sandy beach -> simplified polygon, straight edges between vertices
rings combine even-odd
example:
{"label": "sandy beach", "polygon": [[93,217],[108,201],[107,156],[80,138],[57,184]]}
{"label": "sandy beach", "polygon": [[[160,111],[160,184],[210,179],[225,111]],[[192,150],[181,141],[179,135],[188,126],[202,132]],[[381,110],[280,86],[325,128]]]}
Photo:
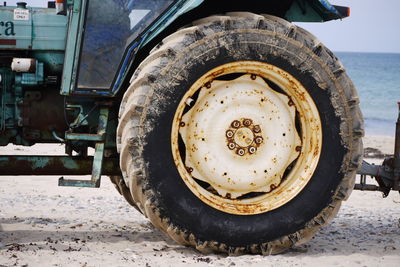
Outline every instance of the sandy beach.
{"label": "sandy beach", "polygon": [[[398,192],[391,192],[387,198],[383,199],[381,193],[354,191],[348,201],[344,202],[338,216],[331,225],[324,228],[308,243],[290,250],[283,254],[275,256],[246,255],[235,257],[224,255],[204,255],[193,249],[180,246],[152,227],[149,221],[128,204],[117,192],[107,177],[103,177],[101,189],[68,188],[57,187],[57,176],[35,177],[0,177],[0,266],[173,266],[353,266],[375,266],[396,267],[400,266],[400,196]],[[364,140],[364,147],[377,149],[383,154],[393,154],[393,137],[368,136]],[[0,148],[0,154],[25,154],[30,148],[10,146]],[[60,150],[60,146],[35,146],[33,150],[51,154]],[[380,163],[383,159],[367,158],[369,162]],[[374,157],[378,154],[369,154]]]}

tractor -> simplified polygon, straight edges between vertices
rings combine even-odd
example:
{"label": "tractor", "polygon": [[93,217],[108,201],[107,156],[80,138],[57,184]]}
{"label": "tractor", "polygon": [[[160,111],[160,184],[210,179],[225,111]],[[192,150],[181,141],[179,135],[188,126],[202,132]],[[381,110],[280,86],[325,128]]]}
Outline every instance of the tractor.
{"label": "tractor", "polygon": [[[350,8],[331,5],[327,0],[280,0],[239,2],[223,0],[59,0],[48,2],[48,8],[32,8],[22,1],[11,7],[5,2],[0,8],[0,147],[10,144],[26,146],[43,143],[64,144],[65,155],[0,155],[0,175],[59,175],[58,186],[99,187],[101,176],[109,176],[118,191],[129,203],[150,220],[155,227],[180,244],[193,247],[202,252],[226,253],[232,255],[247,253],[268,255],[279,253],[308,240],[337,214],[342,201],[348,198],[353,189],[380,191],[387,195],[390,190],[400,190],[400,124],[398,120],[394,156],[385,160],[383,165],[373,165],[363,162],[363,121],[356,90],[339,59],[315,37],[291,22],[320,22],[346,18],[350,12]],[[365,183],[367,174],[376,178],[378,185]],[[90,179],[72,179],[67,176],[91,175]],[[360,183],[354,184],[357,171],[361,176]]]}

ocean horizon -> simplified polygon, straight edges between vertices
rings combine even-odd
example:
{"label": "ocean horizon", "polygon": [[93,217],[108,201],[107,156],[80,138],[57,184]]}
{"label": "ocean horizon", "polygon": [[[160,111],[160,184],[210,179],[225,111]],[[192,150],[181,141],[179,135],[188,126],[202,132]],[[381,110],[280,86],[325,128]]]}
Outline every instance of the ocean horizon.
{"label": "ocean horizon", "polygon": [[400,53],[372,52],[353,52],[333,51],[344,65],[349,76],[355,85],[357,89],[360,99],[360,105],[364,118],[366,135],[371,135],[394,136],[395,132],[395,124],[397,120],[398,112],[398,107],[397,102],[400,101]]}

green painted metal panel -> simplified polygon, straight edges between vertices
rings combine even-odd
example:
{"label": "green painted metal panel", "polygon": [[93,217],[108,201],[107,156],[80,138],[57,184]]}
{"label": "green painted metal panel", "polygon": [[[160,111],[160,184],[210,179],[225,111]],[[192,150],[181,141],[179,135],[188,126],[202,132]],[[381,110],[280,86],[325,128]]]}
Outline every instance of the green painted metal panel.
{"label": "green painted metal panel", "polygon": [[10,7],[6,7],[0,6],[0,49],[33,50],[64,50],[65,46],[67,29],[67,20],[66,16],[56,15],[55,9],[33,8],[24,9],[27,15],[20,17],[16,16],[18,10],[22,8]]}
{"label": "green painted metal panel", "polygon": [[307,2],[303,2],[303,4],[299,4],[302,2],[295,1],[285,15],[285,19],[289,21],[302,22],[322,22],[324,21],[321,15]]}
{"label": "green painted metal panel", "polygon": [[161,20],[159,20],[147,31],[145,36],[140,46],[142,47],[145,45],[157,36],[175,20],[180,16],[185,13],[195,8],[201,4],[204,0],[186,0],[188,1],[184,1],[182,5],[178,8],[177,4],[169,10],[168,11]]}
{"label": "green painted metal panel", "polygon": [[56,15],[55,9],[36,9],[32,11],[33,24],[32,33],[33,40],[32,45],[32,50],[64,50],[66,41],[67,29],[67,17],[62,15]]}
{"label": "green painted metal panel", "polygon": [[76,0],[71,4],[69,6],[70,9],[68,13],[69,25],[67,36],[66,50],[65,54],[63,74],[60,95],[69,95],[73,88],[75,84],[75,79],[78,66],[74,62],[79,62],[80,42],[81,44],[82,33],[80,29],[83,29],[84,18],[85,12],[85,0]]}
{"label": "green painted metal panel", "polygon": [[285,19],[289,21],[296,22],[321,22],[338,19],[345,17],[344,15],[339,13],[335,6],[331,5],[327,0],[295,0],[285,15]]}
{"label": "green painted metal panel", "polygon": [[[32,46],[32,16],[29,15],[28,20],[14,20],[14,12],[15,8],[7,7],[0,7],[0,24],[3,25],[0,30],[0,49],[30,49]],[[10,32],[6,33],[7,28]],[[9,27],[13,27],[11,31]]]}
{"label": "green painted metal panel", "polygon": [[33,51],[31,55],[31,57],[36,59],[40,62],[44,62],[45,66],[46,73],[51,74],[58,74],[62,73],[64,60],[64,51],[57,51],[53,50],[51,51]]}

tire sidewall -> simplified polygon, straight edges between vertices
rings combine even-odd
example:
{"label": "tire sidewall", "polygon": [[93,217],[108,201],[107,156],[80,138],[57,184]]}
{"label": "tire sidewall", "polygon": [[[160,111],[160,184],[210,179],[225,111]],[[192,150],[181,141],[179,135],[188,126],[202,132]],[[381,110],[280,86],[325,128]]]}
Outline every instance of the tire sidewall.
{"label": "tire sidewall", "polygon": [[[237,246],[245,246],[274,240],[300,230],[322,210],[331,203],[335,192],[344,176],[341,170],[342,163],[347,151],[341,141],[340,130],[341,118],[337,116],[338,100],[332,101],[333,97],[338,91],[327,65],[314,57],[300,44],[282,37],[271,38],[271,33],[266,31],[247,31],[235,30],[225,34],[218,33],[188,45],[185,49],[171,58],[171,63],[153,75],[152,85],[154,92],[145,119],[153,123],[151,130],[147,131],[143,143],[143,155],[146,165],[146,173],[147,181],[143,189],[152,193],[150,198],[162,219],[166,219],[174,226],[185,232],[193,233],[198,240],[211,240]],[[244,216],[225,213],[209,206],[196,197],[185,184],[179,174],[174,162],[171,150],[171,134],[173,118],[176,110],[183,96],[193,83],[213,68],[231,62],[248,60],[265,62],[276,66],[289,73],[301,82],[313,99],[318,109],[322,125],[323,142],[320,159],[312,178],[301,192],[286,204],[274,210],[261,214]],[[324,81],[324,89],[319,85]]]}

